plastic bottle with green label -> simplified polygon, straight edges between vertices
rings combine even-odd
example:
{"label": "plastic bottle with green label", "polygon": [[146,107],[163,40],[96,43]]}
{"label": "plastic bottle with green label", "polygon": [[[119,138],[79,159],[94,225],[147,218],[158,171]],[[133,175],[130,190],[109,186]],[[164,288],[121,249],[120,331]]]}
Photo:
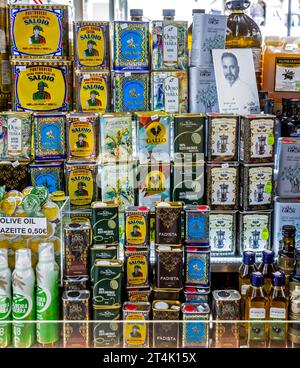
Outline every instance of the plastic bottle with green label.
{"label": "plastic bottle with green label", "polygon": [[[36,268],[37,282],[36,301],[37,321],[59,321],[59,296],[58,283],[59,267],[55,261],[55,259],[53,243],[41,243],[39,246],[39,261]],[[58,322],[50,323],[37,322],[37,341],[42,345],[55,344],[59,339],[59,326]]]}
{"label": "plastic bottle with green label", "polygon": [[0,348],[4,348],[10,345],[11,339],[11,323],[9,322],[11,319],[11,272],[8,266],[8,256],[7,249],[2,248],[4,249],[0,249]]}
{"label": "plastic bottle with green label", "polygon": [[35,323],[30,321],[35,321],[35,277],[31,262],[31,253],[30,249],[20,249],[15,252],[16,265],[12,275],[13,296],[12,301],[13,336],[12,341],[14,347],[26,348],[30,347],[34,344],[36,337]]}

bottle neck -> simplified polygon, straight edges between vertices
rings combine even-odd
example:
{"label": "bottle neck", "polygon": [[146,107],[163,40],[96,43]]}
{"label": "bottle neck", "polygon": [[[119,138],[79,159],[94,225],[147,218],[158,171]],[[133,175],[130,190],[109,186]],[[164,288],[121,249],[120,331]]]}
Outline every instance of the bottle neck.
{"label": "bottle neck", "polygon": [[175,19],[175,17],[173,16],[164,16],[163,19],[165,21],[174,21]]}
{"label": "bottle neck", "polygon": [[142,21],[143,19],[143,17],[141,16],[131,16],[131,21]]}

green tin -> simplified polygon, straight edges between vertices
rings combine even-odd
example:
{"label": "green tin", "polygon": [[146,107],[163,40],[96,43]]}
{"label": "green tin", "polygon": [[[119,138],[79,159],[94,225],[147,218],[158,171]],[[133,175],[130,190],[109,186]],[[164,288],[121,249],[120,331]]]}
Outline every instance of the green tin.
{"label": "green tin", "polygon": [[90,274],[91,282],[93,282],[94,278],[94,265],[96,260],[105,259],[117,259],[117,253],[118,251],[117,246],[113,245],[96,245],[91,248],[90,249]]}
{"label": "green tin", "polygon": [[93,240],[93,244],[119,244],[119,228],[118,211],[118,207],[115,203],[93,202],[91,206],[92,210],[92,218]]}
{"label": "green tin", "polygon": [[93,294],[93,306],[115,306],[121,304],[121,298],[122,276],[123,262],[118,260],[96,260],[94,266],[94,282],[92,290]]}
{"label": "green tin", "polygon": [[114,307],[101,308],[93,307],[93,321],[102,321],[99,323],[94,323],[93,328],[93,335],[94,347],[101,347],[105,346],[114,347],[118,346],[120,343],[120,329],[121,325],[117,322],[111,322],[114,320],[120,320],[120,311],[121,305]]}

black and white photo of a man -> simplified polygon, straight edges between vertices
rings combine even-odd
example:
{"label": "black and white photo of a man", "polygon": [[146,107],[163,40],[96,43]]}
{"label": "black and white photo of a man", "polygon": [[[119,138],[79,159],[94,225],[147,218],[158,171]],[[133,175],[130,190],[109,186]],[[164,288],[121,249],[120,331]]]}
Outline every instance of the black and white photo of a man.
{"label": "black and white photo of a man", "polygon": [[[220,112],[225,113],[236,113],[238,114],[259,113],[259,104],[254,67],[251,50],[247,50],[243,49],[240,60],[238,53],[241,53],[241,50],[233,52],[228,50],[213,50],[214,52],[219,51],[218,56],[214,56],[214,65],[215,69],[219,103]],[[245,51],[249,51],[250,59],[243,53]],[[244,68],[243,76],[241,76],[241,68]]]}

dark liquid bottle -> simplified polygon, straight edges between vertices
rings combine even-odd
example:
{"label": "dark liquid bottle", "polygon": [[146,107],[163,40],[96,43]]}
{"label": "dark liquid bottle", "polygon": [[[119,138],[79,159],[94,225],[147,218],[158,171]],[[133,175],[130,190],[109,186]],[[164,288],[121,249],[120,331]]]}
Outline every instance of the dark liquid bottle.
{"label": "dark liquid bottle", "polygon": [[262,261],[259,266],[258,271],[262,273],[264,277],[264,285],[267,295],[269,295],[271,289],[272,283],[272,274],[277,271],[277,268],[274,262],[274,252],[269,250],[264,250],[262,256]]}
{"label": "dark liquid bottle", "polygon": [[295,236],[296,230],[295,226],[290,225],[286,225],[282,227],[283,240],[282,238],[282,249],[279,250],[278,257],[278,267],[280,271],[284,272],[286,276],[288,276],[292,274],[294,269],[294,264],[295,242]]}
{"label": "dark liquid bottle", "polygon": [[285,122],[285,137],[300,137],[300,100],[292,99],[290,100],[289,101],[289,111],[288,115],[289,115]]}

